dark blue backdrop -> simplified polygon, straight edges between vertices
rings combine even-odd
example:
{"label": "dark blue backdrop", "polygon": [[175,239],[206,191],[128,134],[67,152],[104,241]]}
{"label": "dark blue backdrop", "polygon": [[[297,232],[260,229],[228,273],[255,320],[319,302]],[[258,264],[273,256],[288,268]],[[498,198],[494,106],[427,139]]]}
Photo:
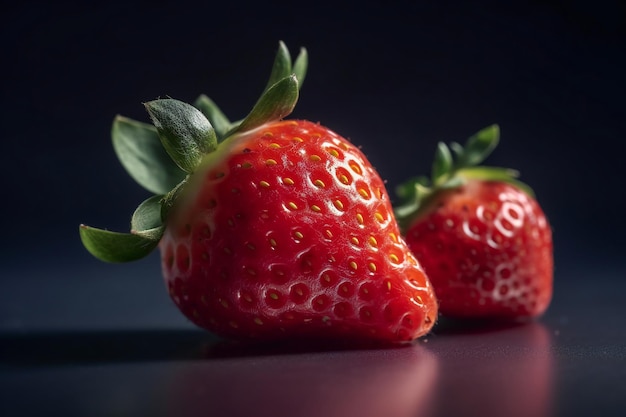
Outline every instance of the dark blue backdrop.
{"label": "dark blue backdrop", "polygon": [[[519,169],[537,194],[554,227],[558,271],[581,266],[619,264],[625,245],[623,174],[626,125],[625,93],[626,11],[623,1],[603,1],[465,2],[414,2],[392,6],[390,2],[367,2],[357,8],[309,2],[296,4],[264,2],[188,5],[183,2],[143,4],[137,3],[62,6],[15,2],[5,10],[0,27],[3,69],[1,106],[3,219],[2,264],[11,271],[34,267],[54,270],[59,263],[98,265],[80,246],[77,229],[80,222],[126,231],[131,211],[147,196],[124,172],[112,152],[109,134],[111,121],[117,113],[147,121],[141,102],[165,95],[191,102],[200,93],[209,94],[234,120],[246,114],[264,86],[279,39],[284,40],[294,53],[301,45],[309,48],[310,69],[294,116],[321,122],[360,145],[387,181],[391,192],[405,177],[428,172],[436,141],[460,140],[494,121],[502,126],[502,143],[488,162]],[[15,280],[14,272],[2,275],[2,280]]]}

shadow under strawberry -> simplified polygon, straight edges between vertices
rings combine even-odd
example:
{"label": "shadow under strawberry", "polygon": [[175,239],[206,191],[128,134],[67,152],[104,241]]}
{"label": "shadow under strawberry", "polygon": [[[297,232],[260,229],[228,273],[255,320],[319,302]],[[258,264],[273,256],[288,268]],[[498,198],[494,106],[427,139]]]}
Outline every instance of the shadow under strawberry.
{"label": "shadow under strawberry", "polygon": [[142,331],[102,331],[68,332],[14,333],[0,335],[0,369],[10,369],[61,366],[74,366],[90,364],[132,363],[183,360],[194,360],[203,358],[206,346],[216,342],[218,338],[206,332],[191,330],[144,330]]}
{"label": "shadow under strawberry", "polygon": [[494,333],[522,328],[535,322],[531,319],[503,320],[484,318],[471,319],[465,318],[462,319],[458,318],[440,317],[437,322],[436,326],[431,334],[441,336],[449,335],[480,334]]}

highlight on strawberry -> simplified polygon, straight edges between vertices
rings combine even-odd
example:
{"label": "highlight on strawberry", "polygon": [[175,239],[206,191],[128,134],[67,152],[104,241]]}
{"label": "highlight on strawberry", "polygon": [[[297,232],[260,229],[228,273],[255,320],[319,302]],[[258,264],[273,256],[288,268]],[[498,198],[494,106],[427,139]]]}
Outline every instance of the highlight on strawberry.
{"label": "highlight on strawberry", "polygon": [[510,169],[480,165],[491,153],[498,144],[500,135],[499,125],[492,125],[481,130],[469,138],[464,146],[454,142],[449,146],[440,142],[437,148],[430,178],[422,177],[412,179],[398,187],[397,192],[403,202],[394,209],[407,243],[424,268],[435,290],[442,316],[461,318],[515,320],[540,316],[548,308],[553,292],[553,245],[551,228],[530,187],[518,180],[518,173]]}
{"label": "highlight on strawberry", "polygon": [[383,181],[362,152],[350,142],[321,124],[303,120],[285,120],[296,104],[309,61],[303,48],[294,61],[281,41],[266,88],[248,115],[240,121],[231,122],[207,96],[199,96],[194,106],[168,97],[144,103],[153,125],[118,116],[113,122],[112,141],[118,158],[131,177],[154,195],[141,203],[132,216],[129,234],[80,225],[80,236],[89,253],[106,262],[125,262],[142,258],[158,247],[167,290],[180,311],[193,323],[223,337],[242,339],[335,339],[353,341],[408,342],[428,333],[437,319],[437,302],[426,274],[401,237]]}

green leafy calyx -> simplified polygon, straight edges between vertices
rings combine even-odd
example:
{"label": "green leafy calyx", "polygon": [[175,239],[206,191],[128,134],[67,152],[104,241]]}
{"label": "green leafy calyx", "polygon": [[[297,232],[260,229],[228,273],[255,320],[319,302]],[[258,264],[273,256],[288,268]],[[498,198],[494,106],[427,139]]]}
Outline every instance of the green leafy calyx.
{"label": "green leafy calyx", "polygon": [[488,181],[499,181],[512,184],[533,196],[533,191],[525,184],[516,179],[520,174],[514,170],[505,168],[485,166],[480,165],[493,151],[498,146],[500,134],[499,126],[494,124],[479,131],[467,139],[465,146],[453,141],[449,146],[442,142],[438,143],[432,167],[431,177],[419,177],[411,179],[400,185],[396,191],[402,202],[395,210],[396,218],[402,230],[406,230],[413,221],[427,208],[428,204],[437,193],[458,187],[471,179],[476,179]]}
{"label": "green leafy calyx", "polygon": [[247,116],[236,122],[231,122],[208,96],[201,94],[192,105],[170,98],[153,100],[144,104],[153,125],[120,116],[114,118],[111,134],[114,150],[123,167],[136,182],[154,195],[139,205],[132,216],[129,233],[116,232],[80,225],[80,237],[86,249],[98,259],[108,262],[124,262],[136,260],[146,256],[157,246],[164,232],[167,216],[190,178],[206,158],[217,150],[225,139],[257,128],[267,123],[287,117],[294,110],[309,62],[307,52],[303,47],[293,63],[285,43],[280,42],[269,79],[260,97]]}

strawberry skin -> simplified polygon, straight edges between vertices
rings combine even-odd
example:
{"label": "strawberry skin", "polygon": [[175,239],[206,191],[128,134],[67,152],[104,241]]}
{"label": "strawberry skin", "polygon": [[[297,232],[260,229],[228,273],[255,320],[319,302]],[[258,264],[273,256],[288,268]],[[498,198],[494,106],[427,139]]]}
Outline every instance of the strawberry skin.
{"label": "strawberry skin", "polygon": [[410,341],[428,332],[437,318],[437,306],[432,288],[422,269],[401,238],[383,182],[362,153],[346,140],[323,126],[306,121],[289,120],[272,122],[234,137],[221,145],[228,151],[204,164],[187,186],[179,204],[173,208],[160,244],[163,272],[171,297],[185,315],[196,324],[218,334],[234,338],[272,339],[289,337],[357,339],[391,341]]}
{"label": "strawberry skin", "polygon": [[466,318],[509,318],[534,317],[542,314],[548,306],[552,297],[553,251],[552,233],[545,216],[537,201],[513,185],[497,181],[469,180],[462,186],[452,190],[443,191],[433,198],[425,212],[409,226],[406,235],[407,243],[426,271],[435,289],[440,305],[441,314],[449,317]]}

